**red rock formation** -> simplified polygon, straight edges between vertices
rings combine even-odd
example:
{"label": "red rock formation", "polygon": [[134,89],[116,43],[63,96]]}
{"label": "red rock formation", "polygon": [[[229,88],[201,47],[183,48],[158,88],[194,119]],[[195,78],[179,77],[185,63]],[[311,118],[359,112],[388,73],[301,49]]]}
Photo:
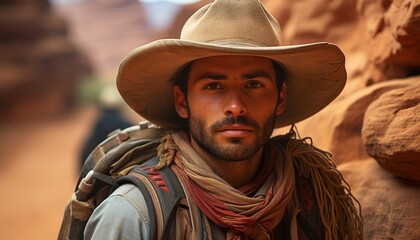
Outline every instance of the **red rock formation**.
{"label": "red rock formation", "polygon": [[145,11],[139,2],[134,0],[90,0],[86,1],[77,1],[68,5],[56,6],[57,12],[63,15],[72,26],[71,33],[75,40],[89,55],[96,70],[98,75],[107,79],[113,81],[118,66],[120,62],[132,49],[149,41],[155,37],[153,30],[147,23]]}
{"label": "red rock formation", "polygon": [[362,17],[365,21],[368,32],[368,39],[365,49],[370,57],[371,62],[379,71],[383,72],[383,79],[372,79],[373,82],[390,79],[391,78],[404,77],[410,74],[419,74],[420,60],[420,27],[419,23],[420,19],[420,2],[413,0],[397,1],[383,0],[381,1],[362,1],[358,2],[358,9]]}
{"label": "red rock formation", "polygon": [[413,180],[420,181],[420,98],[420,77],[416,77],[403,82],[409,82],[406,87],[396,88],[386,92],[370,104],[365,114],[362,130],[362,138],[367,151],[371,156],[377,160],[382,167],[393,174],[402,178]]}
{"label": "red rock formation", "polygon": [[1,1],[0,6],[0,100],[0,113],[2,121],[19,120],[26,120],[53,115],[64,111],[70,107],[73,101],[76,85],[83,75],[91,70],[87,60],[69,39],[67,33],[67,26],[63,19],[53,13],[49,2],[44,0],[34,1],[21,1]]}
{"label": "red rock formation", "polygon": [[310,3],[303,1],[264,1],[267,7],[279,21],[283,29],[283,44],[294,44],[318,41],[326,41],[337,43],[344,51],[347,57],[347,67],[350,81],[345,94],[351,94],[359,89],[377,82],[419,74],[420,59],[420,29],[419,25],[420,11],[419,2],[414,0],[396,1],[389,0],[371,1],[366,0],[352,1],[337,1],[317,0]]}
{"label": "red rock formation", "polygon": [[385,239],[406,240],[419,239],[420,235],[419,221],[420,211],[419,205],[420,193],[420,187],[419,182],[408,181],[396,178],[395,176],[387,172],[373,159],[368,159],[364,161],[354,161],[340,165],[339,168],[352,188],[352,192],[361,204],[363,214],[364,226],[364,239],[368,240],[375,239]]}
{"label": "red rock formation", "polygon": [[305,136],[311,136],[318,147],[331,151],[334,156],[334,161],[338,164],[355,160],[364,159],[368,156],[361,136],[365,112],[371,103],[380,97],[384,93],[393,89],[410,86],[411,82],[398,80],[394,80],[372,85],[360,90],[352,95],[346,97],[334,102],[328,107],[309,119],[303,122],[297,124],[302,135]]}

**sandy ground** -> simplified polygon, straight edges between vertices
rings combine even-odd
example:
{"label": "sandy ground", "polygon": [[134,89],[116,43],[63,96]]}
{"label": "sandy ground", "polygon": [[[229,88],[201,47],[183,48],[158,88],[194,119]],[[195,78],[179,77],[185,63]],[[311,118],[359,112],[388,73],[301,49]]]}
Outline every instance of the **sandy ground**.
{"label": "sandy ground", "polygon": [[0,239],[11,239],[15,240],[26,239],[56,239],[61,222],[64,209],[73,189],[77,176],[77,159],[79,148],[97,112],[92,108],[85,108],[73,112],[67,116],[53,120],[15,126],[1,126],[0,135]]}

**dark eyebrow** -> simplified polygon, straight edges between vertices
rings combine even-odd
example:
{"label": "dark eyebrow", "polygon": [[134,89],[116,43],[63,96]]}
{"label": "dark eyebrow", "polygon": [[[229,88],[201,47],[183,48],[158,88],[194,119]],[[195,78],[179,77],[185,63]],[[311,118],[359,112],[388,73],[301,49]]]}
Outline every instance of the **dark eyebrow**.
{"label": "dark eyebrow", "polygon": [[256,72],[247,73],[242,75],[241,77],[244,79],[251,79],[261,77],[265,78],[270,79],[270,75],[267,72],[263,71],[254,71]]}
{"label": "dark eyebrow", "polygon": [[207,73],[204,73],[195,79],[195,82],[197,82],[201,80],[207,79],[220,80],[225,80],[226,78],[226,76],[225,75],[209,72],[205,72]]}

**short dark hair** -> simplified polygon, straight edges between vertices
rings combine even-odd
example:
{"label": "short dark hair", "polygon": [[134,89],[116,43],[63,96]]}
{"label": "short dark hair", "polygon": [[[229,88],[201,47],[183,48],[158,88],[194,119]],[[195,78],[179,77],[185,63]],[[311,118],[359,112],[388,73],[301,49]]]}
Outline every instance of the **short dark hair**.
{"label": "short dark hair", "polygon": [[276,84],[278,92],[280,92],[282,89],[283,84],[285,81],[286,75],[286,71],[282,65],[281,64],[274,61],[272,61],[272,64],[274,69],[276,81]]}
{"label": "short dark hair", "polygon": [[192,62],[193,61],[189,62],[180,68],[177,72],[172,78],[171,80],[175,86],[178,86],[182,92],[186,95],[187,94],[188,82],[188,78],[190,71],[192,63]]}
{"label": "short dark hair", "polygon": [[[173,76],[172,81],[174,85],[179,87],[182,92],[186,95],[187,95],[188,83],[188,76],[190,72],[192,62],[189,62],[179,69],[177,73]],[[278,92],[280,92],[286,76],[286,73],[283,67],[278,63],[272,60],[272,64],[274,69],[276,80],[276,85]]]}

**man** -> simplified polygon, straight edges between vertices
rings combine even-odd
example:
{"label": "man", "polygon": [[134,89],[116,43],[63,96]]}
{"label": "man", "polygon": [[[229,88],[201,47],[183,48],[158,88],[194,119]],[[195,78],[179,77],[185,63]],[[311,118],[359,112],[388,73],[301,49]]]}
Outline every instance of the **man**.
{"label": "man", "polygon": [[[257,0],[217,0],[197,11],[184,25],[180,39],[163,39],[141,46],[128,55],[121,65],[117,77],[119,91],[128,105],[149,121],[170,131],[163,137],[159,150],[160,161],[156,168],[171,168],[184,188],[188,204],[176,212],[177,230],[175,239],[362,239],[362,226],[360,217],[353,203],[354,199],[341,176],[330,159],[330,155],[295,137],[293,129],[288,135],[270,138],[274,128],[290,125],[307,118],[322,109],[340,93],[344,86],[346,79],[343,54],[336,46],[326,43],[320,43],[292,46],[280,46],[280,28],[275,20]],[[93,212],[85,231],[85,238],[90,239],[149,239],[150,222],[143,193],[133,185],[126,184],[120,187]],[[196,220],[205,228],[205,235],[197,233]],[[199,220],[189,213],[198,208]]]}

